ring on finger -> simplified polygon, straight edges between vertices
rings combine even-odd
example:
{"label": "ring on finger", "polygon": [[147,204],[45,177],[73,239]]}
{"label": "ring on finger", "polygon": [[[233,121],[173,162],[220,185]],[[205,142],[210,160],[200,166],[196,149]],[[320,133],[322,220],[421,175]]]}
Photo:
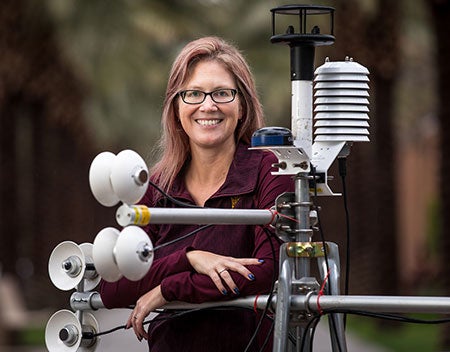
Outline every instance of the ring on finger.
{"label": "ring on finger", "polygon": [[218,272],[218,275],[222,275],[220,274],[223,273],[223,272],[228,270],[225,268],[221,270]]}

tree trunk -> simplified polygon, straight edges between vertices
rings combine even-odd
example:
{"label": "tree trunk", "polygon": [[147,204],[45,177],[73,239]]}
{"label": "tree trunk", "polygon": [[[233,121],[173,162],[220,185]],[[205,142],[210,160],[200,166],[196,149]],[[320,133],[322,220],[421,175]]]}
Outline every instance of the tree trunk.
{"label": "tree trunk", "polygon": [[[450,174],[450,119],[450,87],[447,82],[450,82],[450,43],[447,36],[450,32],[450,1],[446,0],[429,0],[428,3],[431,10],[433,26],[435,31],[436,55],[437,79],[438,111],[440,126],[440,149],[441,153],[440,164],[440,217],[441,221],[440,242],[440,275],[443,291],[446,296],[450,296],[450,267],[449,263],[450,243],[450,184],[448,181]],[[442,326],[441,343],[440,349],[447,350],[450,348],[450,325],[446,324]]]}
{"label": "tree trunk", "polygon": [[15,105],[10,101],[11,103],[4,106],[0,111],[0,200],[0,226],[1,240],[0,251],[0,278],[3,273],[15,273],[15,263],[17,256],[17,241],[16,224],[18,217],[17,210],[16,185],[16,132],[14,115],[12,107]]}

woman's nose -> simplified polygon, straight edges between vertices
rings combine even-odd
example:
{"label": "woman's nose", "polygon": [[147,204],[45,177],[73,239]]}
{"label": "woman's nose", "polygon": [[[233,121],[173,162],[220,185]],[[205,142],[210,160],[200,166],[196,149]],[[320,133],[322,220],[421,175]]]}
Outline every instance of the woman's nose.
{"label": "woman's nose", "polygon": [[205,97],[205,99],[201,105],[200,109],[203,111],[215,111],[219,108],[217,108],[217,104],[213,101],[210,95],[209,95]]}

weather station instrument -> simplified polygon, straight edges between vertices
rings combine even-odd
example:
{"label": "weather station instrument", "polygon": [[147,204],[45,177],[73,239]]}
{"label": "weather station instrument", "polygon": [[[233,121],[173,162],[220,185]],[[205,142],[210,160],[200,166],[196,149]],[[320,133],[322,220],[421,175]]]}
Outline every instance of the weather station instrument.
{"label": "weather station instrument", "polygon": [[[110,207],[120,204],[116,212],[116,220],[121,229],[110,227],[102,229],[96,236],[92,244],[77,244],[70,241],[61,242],[54,250],[49,259],[49,274],[54,285],[61,290],[75,290],[70,299],[72,311],[62,310],[51,316],[46,329],[46,344],[49,351],[93,351],[99,345],[99,327],[94,315],[96,310],[104,309],[99,293],[94,290],[100,278],[113,283],[124,276],[130,280],[139,280],[147,273],[152,264],[155,249],[142,227],[149,224],[242,224],[271,226],[283,243],[280,250],[279,275],[274,291],[267,295],[240,298],[231,301],[196,304],[181,302],[170,302],[164,309],[193,309],[225,306],[264,309],[268,306],[274,314],[274,352],[312,350],[314,323],[321,314],[327,314],[330,328],[331,350],[335,352],[347,352],[343,312],[355,310],[390,313],[450,313],[450,299],[445,297],[360,296],[342,295],[339,288],[340,278],[339,249],[336,243],[312,240],[320,217],[311,196],[339,196],[328,185],[328,171],[335,160],[348,158],[353,143],[369,142],[369,70],[349,57],[335,63],[327,59],[319,68],[314,68],[315,48],[334,44],[334,8],[325,6],[286,5],[271,9],[272,21],[271,43],[288,45],[290,52],[291,106],[291,128],[267,127],[254,132],[251,149],[270,150],[278,159],[274,175],[291,175],[295,180],[295,192],[280,194],[271,209],[149,208],[139,203],[149,186],[149,172],[144,160],[132,150],[125,150],[116,155],[110,152],[103,152],[93,160],[89,173],[89,182],[93,195],[100,204]],[[317,261],[320,278],[311,277],[311,260]]]}

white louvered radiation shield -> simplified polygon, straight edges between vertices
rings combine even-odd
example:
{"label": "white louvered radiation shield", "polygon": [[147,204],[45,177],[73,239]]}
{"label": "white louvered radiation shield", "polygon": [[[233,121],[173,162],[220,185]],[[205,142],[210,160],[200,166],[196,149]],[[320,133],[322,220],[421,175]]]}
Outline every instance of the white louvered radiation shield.
{"label": "white louvered radiation shield", "polygon": [[350,142],[369,142],[369,114],[368,116],[369,108],[369,91],[368,78],[369,72],[367,68],[347,57],[344,61],[330,62],[327,58],[326,62],[315,70],[314,87],[314,129],[314,140],[320,142],[333,141],[337,142],[341,141]]}

